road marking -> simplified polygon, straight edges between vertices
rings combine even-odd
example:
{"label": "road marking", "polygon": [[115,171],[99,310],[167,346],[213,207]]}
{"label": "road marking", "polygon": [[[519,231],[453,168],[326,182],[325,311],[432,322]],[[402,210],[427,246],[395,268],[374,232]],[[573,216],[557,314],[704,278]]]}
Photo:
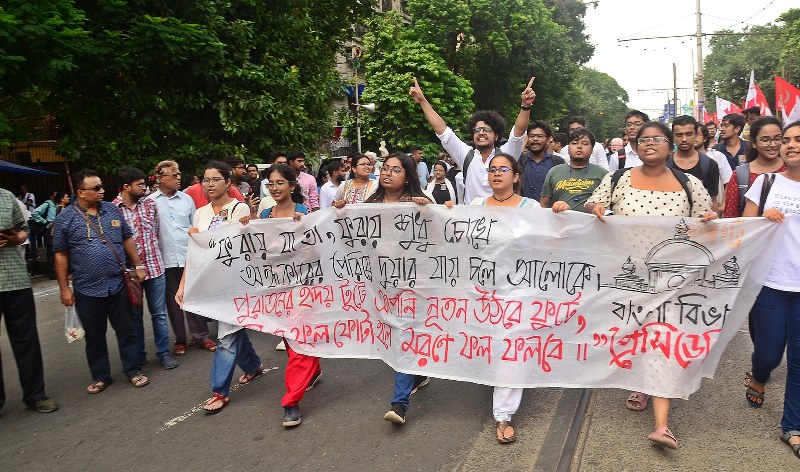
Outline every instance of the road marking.
{"label": "road marking", "polygon": [[[170,428],[179,424],[192,416],[196,413],[203,411],[203,402],[193,407],[187,412],[180,415],[165,422],[162,427],[157,430],[156,433],[164,432]],[[231,387],[229,391],[233,392],[249,384],[240,384],[238,383]],[[265,368],[262,372],[265,374],[271,371],[280,369],[276,366],[271,368]]]}

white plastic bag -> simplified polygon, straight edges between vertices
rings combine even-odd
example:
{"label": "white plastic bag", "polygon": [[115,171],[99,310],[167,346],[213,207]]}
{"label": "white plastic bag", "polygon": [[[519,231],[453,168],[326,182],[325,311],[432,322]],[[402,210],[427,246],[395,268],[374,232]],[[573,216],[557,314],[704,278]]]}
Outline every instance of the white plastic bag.
{"label": "white plastic bag", "polygon": [[65,336],[69,344],[84,338],[85,332],[77,314],[74,305],[65,307]]}

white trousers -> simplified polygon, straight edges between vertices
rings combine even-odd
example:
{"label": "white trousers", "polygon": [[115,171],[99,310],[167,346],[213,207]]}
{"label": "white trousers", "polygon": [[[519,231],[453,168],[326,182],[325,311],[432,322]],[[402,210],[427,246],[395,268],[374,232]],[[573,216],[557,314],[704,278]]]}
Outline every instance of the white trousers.
{"label": "white trousers", "polygon": [[493,396],[493,405],[492,410],[495,421],[511,421],[512,415],[515,414],[521,402],[523,392],[523,388],[494,387]]}

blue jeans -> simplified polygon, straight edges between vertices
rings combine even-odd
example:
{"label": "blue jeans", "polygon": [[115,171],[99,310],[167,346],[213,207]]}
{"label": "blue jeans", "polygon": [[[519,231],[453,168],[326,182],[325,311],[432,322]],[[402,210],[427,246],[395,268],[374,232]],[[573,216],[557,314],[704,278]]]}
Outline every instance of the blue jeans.
{"label": "blue jeans", "polygon": [[766,383],[769,379],[772,370],[780,364],[785,348],[787,359],[787,374],[783,416],[781,424],[783,430],[800,430],[800,292],[789,292],[763,287],[752,309],[754,328],[754,350],[752,356],[752,368],[753,378],[760,383]]}
{"label": "blue jeans", "polygon": [[[142,284],[151,318],[153,327],[154,341],[156,348],[156,354],[159,359],[164,355],[169,353],[169,333],[167,325],[167,320],[165,294],[165,276],[163,275],[146,280]],[[132,308],[134,331],[137,337],[137,345],[140,361],[143,366],[146,362],[146,355],[144,337],[143,307]]]}
{"label": "blue jeans", "polygon": [[395,371],[394,390],[394,395],[390,403],[392,404],[399,403],[403,406],[405,412],[408,410],[410,403],[410,395],[417,380],[421,380],[425,378],[425,376],[421,376],[396,372]]}
{"label": "blue jeans", "polygon": [[250,341],[245,329],[241,329],[235,332],[220,338],[213,358],[210,375],[210,386],[212,392],[228,396],[235,366],[238,365],[246,374],[252,374],[260,367],[261,362]]}

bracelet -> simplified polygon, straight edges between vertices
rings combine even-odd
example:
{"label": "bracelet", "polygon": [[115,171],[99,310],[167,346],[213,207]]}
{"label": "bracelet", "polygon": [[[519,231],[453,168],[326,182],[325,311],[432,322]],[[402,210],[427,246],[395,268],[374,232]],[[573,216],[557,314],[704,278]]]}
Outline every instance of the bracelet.
{"label": "bracelet", "polygon": [[135,270],[145,270],[145,266],[143,265],[139,265],[135,267]]}
{"label": "bracelet", "polygon": [[523,111],[524,110],[528,111],[532,109],[532,105],[520,105],[520,107]]}

